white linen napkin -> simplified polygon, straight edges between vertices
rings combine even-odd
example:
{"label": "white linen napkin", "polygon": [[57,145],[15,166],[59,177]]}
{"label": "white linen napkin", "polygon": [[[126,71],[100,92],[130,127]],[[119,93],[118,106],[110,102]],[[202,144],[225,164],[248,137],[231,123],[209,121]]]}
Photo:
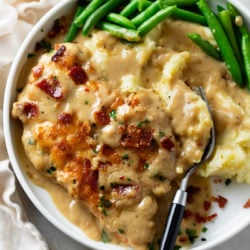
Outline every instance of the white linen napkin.
{"label": "white linen napkin", "polygon": [[0,203],[0,249],[3,250],[44,250],[48,249],[47,245],[43,239],[38,231],[32,223],[26,221],[25,215],[23,213],[20,200],[16,192],[15,179],[13,172],[9,168],[9,160],[5,160],[0,162],[0,196],[1,194]]}
{"label": "white linen napkin", "polygon": [[52,6],[59,2],[59,0],[38,0],[34,1],[30,0],[0,0],[0,85],[1,89],[0,96],[0,113],[1,117],[0,122],[0,250],[47,250],[48,248],[47,244],[36,227],[28,221],[23,209],[22,204],[16,189],[15,177],[11,169],[8,158],[5,147],[3,134],[2,115],[4,90],[8,73],[12,62],[19,47],[27,34],[44,13],[48,11]]}

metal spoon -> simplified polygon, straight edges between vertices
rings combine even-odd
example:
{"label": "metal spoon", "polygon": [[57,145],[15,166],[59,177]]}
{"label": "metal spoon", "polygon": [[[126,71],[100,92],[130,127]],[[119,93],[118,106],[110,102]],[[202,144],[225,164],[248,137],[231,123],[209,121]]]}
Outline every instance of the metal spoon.
{"label": "metal spoon", "polygon": [[[161,243],[160,250],[170,250],[174,249],[175,244],[183,216],[186,204],[187,197],[187,193],[186,191],[189,179],[196,169],[206,161],[210,158],[214,149],[215,141],[215,130],[213,125],[210,132],[210,138],[200,162],[196,163],[191,167],[187,171],[184,176],[181,182],[180,187],[177,191],[173,200],[170,207],[166,224]],[[205,101],[205,103],[212,119],[212,116],[210,108],[204,91],[202,87],[197,87],[193,90]]]}

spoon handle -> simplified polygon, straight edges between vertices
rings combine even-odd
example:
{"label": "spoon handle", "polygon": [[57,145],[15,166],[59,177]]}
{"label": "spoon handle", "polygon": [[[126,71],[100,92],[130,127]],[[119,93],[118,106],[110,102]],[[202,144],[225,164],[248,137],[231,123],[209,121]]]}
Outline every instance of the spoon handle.
{"label": "spoon handle", "polygon": [[168,215],[167,221],[163,235],[160,250],[173,250],[175,245],[176,239],[179,232],[180,225],[182,220],[185,208],[187,197],[187,192],[179,189],[177,191],[173,201],[171,204]]}

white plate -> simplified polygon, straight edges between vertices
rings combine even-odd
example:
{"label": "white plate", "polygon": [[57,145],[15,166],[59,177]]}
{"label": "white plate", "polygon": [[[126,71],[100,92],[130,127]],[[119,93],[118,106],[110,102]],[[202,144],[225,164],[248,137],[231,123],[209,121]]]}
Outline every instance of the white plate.
{"label": "white plate", "polygon": [[[98,250],[110,249],[111,250],[124,250],[125,248],[94,241],[90,239],[77,227],[68,220],[60,213],[47,192],[35,185],[26,175],[22,168],[23,160],[23,152],[20,152],[20,141],[18,142],[16,135],[13,131],[17,131],[17,126],[10,116],[10,112],[13,103],[16,99],[16,89],[18,76],[25,61],[28,53],[32,53],[35,43],[43,38],[44,34],[41,30],[48,31],[52,25],[54,20],[71,11],[75,6],[77,0],[66,0],[57,5],[42,18],[35,26],[26,38],[21,47],[12,65],[9,75],[6,88],[4,102],[4,132],[8,154],[17,177],[24,190],[33,203],[46,218],[60,230],[77,241],[88,247]],[[233,183],[226,187],[224,183],[216,184],[212,181],[213,191],[214,195],[222,195],[228,199],[228,204],[224,209],[220,209],[215,206],[212,212],[219,215],[213,222],[205,224],[208,229],[206,233],[196,240],[192,248],[194,250],[199,250],[210,249],[220,244],[239,232],[249,224],[250,220],[250,210],[242,207],[250,197],[250,185]],[[247,20],[250,28],[250,15],[246,6],[236,0],[230,0],[242,13]],[[216,1],[210,1],[211,5],[224,4],[224,0]],[[206,238],[206,241],[201,241],[202,236]],[[245,1],[249,9],[250,5],[249,2]]]}

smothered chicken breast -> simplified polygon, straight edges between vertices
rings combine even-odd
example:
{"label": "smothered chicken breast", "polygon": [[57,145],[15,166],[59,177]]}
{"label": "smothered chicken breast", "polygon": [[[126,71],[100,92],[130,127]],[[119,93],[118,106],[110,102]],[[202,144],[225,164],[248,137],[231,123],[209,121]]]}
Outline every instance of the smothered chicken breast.
{"label": "smothered chicken breast", "polygon": [[56,44],[53,51],[43,54],[32,69],[24,88],[13,106],[12,115],[23,123],[23,134],[22,139],[26,154],[36,169],[55,182],[64,187],[74,199],[83,201],[98,220],[101,227],[124,243],[139,249],[146,249],[147,244],[152,241],[155,234],[155,219],[158,209],[158,200],[166,195],[171,189],[171,182],[175,179],[194,163],[200,161],[209,138],[212,122],[205,103],[182,79],[182,73],[190,59],[190,53],[186,51],[176,51],[168,49],[166,41],[158,39],[165,33],[157,29],[141,43],[135,44],[124,43],[102,31],[95,31],[91,37],[81,37],[81,42]]}

